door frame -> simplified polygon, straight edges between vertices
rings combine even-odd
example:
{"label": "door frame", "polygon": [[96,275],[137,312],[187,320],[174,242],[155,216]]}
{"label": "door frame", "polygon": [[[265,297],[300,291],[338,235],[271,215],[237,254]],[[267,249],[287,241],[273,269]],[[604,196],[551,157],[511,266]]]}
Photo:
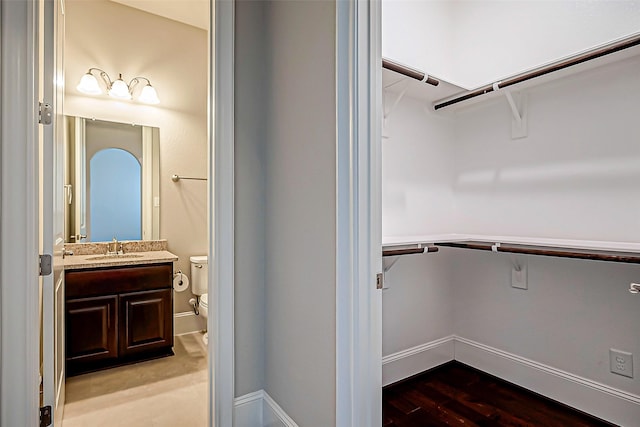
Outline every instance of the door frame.
{"label": "door frame", "polygon": [[0,425],[37,425],[39,401],[39,307],[38,228],[39,215],[37,94],[38,90],[38,3],[30,1],[4,1],[0,1],[0,64],[1,72],[0,81],[1,171],[0,238],[0,286],[1,298],[0,307],[1,325],[0,338],[1,352]]}
{"label": "door frame", "polygon": [[235,392],[234,386],[234,234],[234,43],[235,0],[210,0],[210,19],[215,31],[210,31],[209,100],[214,100],[214,104],[209,106],[209,157],[208,180],[209,204],[209,262],[208,279],[210,308],[207,328],[209,332],[209,396],[213,396],[209,406],[209,425],[222,427],[233,426]]}
{"label": "door frame", "polygon": [[336,244],[336,427],[382,425],[382,291],[376,288],[376,274],[382,272],[381,217],[381,132],[382,114],[381,1],[336,1],[336,110],[337,114],[336,145],[337,166]]}
{"label": "door frame", "polygon": [[[0,209],[0,348],[2,356],[0,362],[0,425],[38,425],[39,391],[39,334],[38,285],[39,277],[38,254],[38,228],[39,214],[37,114],[38,72],[38,17],[37,2],[1,0],[0,5],[0,123],[2,127],[0,146],[0,186],[1,190]],[[230,426],[233,415],[233,184],[233,34],[234,4],[232,0],[211,1],[211,22],[215,23],[210,35],[210,100],[215,100],[209,111],[209,220],[210,254],[214,255],[208,285],[216,305],[208,320],[212,338],[209,342],[210,361],[209,372],[210,386],[209,425]]]}

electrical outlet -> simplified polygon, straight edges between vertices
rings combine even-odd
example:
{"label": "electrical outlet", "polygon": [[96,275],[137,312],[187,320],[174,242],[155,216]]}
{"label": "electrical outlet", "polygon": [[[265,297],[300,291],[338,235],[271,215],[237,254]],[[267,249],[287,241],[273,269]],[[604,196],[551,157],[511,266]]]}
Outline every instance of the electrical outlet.
{"label": "electrical outlet", "polygon": [[511,278],[511,285],[513,288],[524,289],[524,290],[528,289],[527,276],[527,266],[526,261],[522,261],[516,266],[512,267]]}
{"label": "electrical outlet", "polygon": [[614,349],[610,349],[610,371],[616,374],[633,378],[633,357],[632,353],[622,351]]}

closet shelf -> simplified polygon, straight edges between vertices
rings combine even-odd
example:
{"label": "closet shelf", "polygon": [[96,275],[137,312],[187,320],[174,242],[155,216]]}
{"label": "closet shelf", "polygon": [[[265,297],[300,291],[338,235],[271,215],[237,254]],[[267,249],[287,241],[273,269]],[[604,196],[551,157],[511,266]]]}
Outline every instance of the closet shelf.
{"label": "closet shelf", "polygon": [[410,236],[402,238],[387,238],[383,245],[383,252],[402,249],[427,247],[447,247],[528,255],[543,256],[590,260],[623,263],[640,264],[640,244],[633,243],[597,241],[534,238],[528,237],[496,236],[451,234],[444,235],[422,236]]}

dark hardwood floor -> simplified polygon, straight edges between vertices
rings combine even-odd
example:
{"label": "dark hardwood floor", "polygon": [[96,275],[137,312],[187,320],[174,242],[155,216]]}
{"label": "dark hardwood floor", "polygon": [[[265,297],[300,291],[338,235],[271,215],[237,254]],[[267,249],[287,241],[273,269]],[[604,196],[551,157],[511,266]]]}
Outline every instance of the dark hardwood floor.
{"label": "dark hardwood floor", "polygon": [[517,426],[572,427],[613,426],[611,424],[595,418],[495,377],[484,373],[458,362],[451,362],[405,381],[388,386],[383,389],[383,426],[388,427],[489,426]]}

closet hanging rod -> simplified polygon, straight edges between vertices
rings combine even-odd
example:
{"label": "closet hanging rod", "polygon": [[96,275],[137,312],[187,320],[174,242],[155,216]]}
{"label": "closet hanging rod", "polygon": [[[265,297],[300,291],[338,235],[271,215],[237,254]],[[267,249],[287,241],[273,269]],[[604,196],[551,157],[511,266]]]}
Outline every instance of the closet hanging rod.
{"label": "closet hanging rod", "polygon": [[438,246],[507,253],[577,259],[623,263],[640,264],[640,253],[626,252],[615,252],[606,250],[566,248],[559,247],[537,246],[514,244],[498,243],[483,241],[459,241],[455,242],[442,242],[434,243]]}
{"label": "closet hanging rod", "polygon": [[465,92],[460,95],[434,105],[434,109],[438,110],[497,90],[551,73],[598,58],[630,48],[635,46],[640,45],[640,34],[634,34],[634,35],[609,43],[593,49],[541,67],[511,77],[476,89]]}
{"label": "closet hanging rod", "polygon": [[192,180],[207,181],[207,178],[203,178],[191,177],[180,176],[176,174],[175,174],[171,176],[172,181],[177,182],[181,180]]}
{"label": "closet hanging rod", "polygon": [[382,62],[383,68],[396,72],[403,75],[414,79],[434,86],[438,86],[440,82],[436,79],[420,71],[400,64],[385,58],[382,58]]}
{"label": "closet hanging rod", "polygon": [[385,257],[405,255],[414,254],[421,254],[426,252],[429,253],[438,252],[439,248],[435,246],[429,246],[427,247],[415,248],[395,249],[391,249],[383,250],[382,256]]}

